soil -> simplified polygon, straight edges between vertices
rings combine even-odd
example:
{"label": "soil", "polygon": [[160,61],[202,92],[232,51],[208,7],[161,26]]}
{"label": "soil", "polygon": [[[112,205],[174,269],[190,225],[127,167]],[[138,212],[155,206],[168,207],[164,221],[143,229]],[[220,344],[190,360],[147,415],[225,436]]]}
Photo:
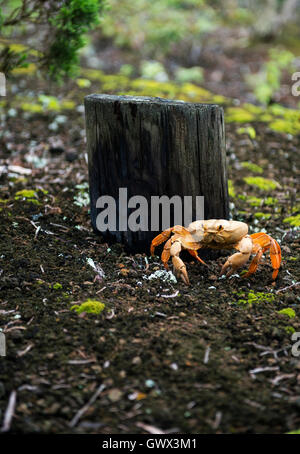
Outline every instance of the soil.
{"label": "soil", "polygon": [[[83,118],[74,113],[56,134],[59,146],[49,145],[48,124],[53,120],[47,115],[27,118],[6,117],[6,135],[2,145],[2,162],[33,168],[31,175],[13,177],[3,172],[0,183],[1,218],[0,275],[0,326],[6,335],[8,355],[0,360],[0,420],[3,420],[12,391],[17,393],[16,406],[10,429],[12,433],[84,433],[117,434],[154,432],[158,429],[165,433],[283,433],[300,428],[300,358],[291,354],[291,331],[300,332],[299,266],[300,248],[299,231],[283,221],[295,205],[300,138],[272,132],[263,124],[254,124],[257,135],[255,141],[237,133],[238,125],[226,125],[229,174],[237,195],[231,202],[232,217],[249,223],[252,232],[263,229],[281,242],[283,257],[281,270],[274,286],[271,277],[272,271],[268,253],[254,276],[247,280],[235,275],[229,279],[218,278],[228,251],[208,261],[209,269],[193,261],[187,264],[191,284],[188,288],[180,280],[175,284],[147,278],[162,267],[159,257],[150,258],[148,253],[128,256],[120,244],[108,245],[91,230],[88,208],[75,205],[76,186],[87,180]],[[266,195],[278,198],[275,206],[263,206],[258,210],[271,215],[270,219],[255,219],[255,211],[241,195],[265,197],[257,189],[247,186],[243,179],[249,172],[240,166],[242,161],[251,161],[263,167],[264,177],[276,180],[280,186]],[[77,313],[70,308],[89,299],[96,299],[106,305],[102,314]],[[237,303],[251,292],[272,294],[273,299],[250,305]],[[35,168],[24,160],[30,151],[48,160],[45,167]],[[38,203],[15,199],[17,191],[34,188]],[[288,307],[295,310],[296,316],[290,319],[277,311]],[[104,271],[104,277],[87,262],[88,257]],[[86,411],[74,422],[74,415],[89,402]],[[97,399],[90,401],[100,385],[104,385]]]}

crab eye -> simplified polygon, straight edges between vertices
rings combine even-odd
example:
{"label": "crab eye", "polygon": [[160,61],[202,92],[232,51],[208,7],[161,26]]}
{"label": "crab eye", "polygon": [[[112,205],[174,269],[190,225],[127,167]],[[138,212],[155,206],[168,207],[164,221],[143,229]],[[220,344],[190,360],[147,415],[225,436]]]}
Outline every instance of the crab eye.
{"label": "crab eye", "polygon": [[218,228],[219,231],[222,230],[222,225],[219,225]]}

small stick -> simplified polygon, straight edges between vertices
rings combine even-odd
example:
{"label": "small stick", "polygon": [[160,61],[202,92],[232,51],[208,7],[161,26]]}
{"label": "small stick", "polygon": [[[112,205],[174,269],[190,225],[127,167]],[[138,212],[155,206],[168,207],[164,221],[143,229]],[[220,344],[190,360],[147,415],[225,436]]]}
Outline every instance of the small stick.
{"label": "small stick", "polygon": [[276,293],[277,294],[286,290],[293,287],[300,285],[300,282],[297,282],[293,284],[284,288],[277,290]]}
{"label": "small stick", "polygon": [[34,345],[35,344],[30,344],[23,350],[21,350],[17,352],[17,356],[20,357],[24,356],[27,353],[31,350]]}
{"label": "small stick", "polygon": [[16,391],[12,391],[10,395],[9,400],[5,413],[4,418],[3,425],[1,429],[1,432],[6,432],[10,430],[12,420],[14,415],[15,409],[17,392]]}
{"label": "small stick", "polygon": [[207,364],[209,360],[210,348],[209,346],[208,346],[205,352],[203,363],[206,364]]}
{"label": "small stick", "polygon": [[90,399],[76,414],[70,422],[69,425],[69,427],[75,427],[77,424],[79,420],[88,409],[96,400],[101,393],[105,388],[105,384],[101,384],[97,390]]}

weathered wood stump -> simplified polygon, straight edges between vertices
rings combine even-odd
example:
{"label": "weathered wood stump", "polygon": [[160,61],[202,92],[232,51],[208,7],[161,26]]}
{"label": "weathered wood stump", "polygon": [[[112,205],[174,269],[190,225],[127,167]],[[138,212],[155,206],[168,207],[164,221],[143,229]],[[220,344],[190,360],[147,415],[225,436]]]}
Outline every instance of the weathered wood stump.
{"label": "weathered wood stump", "polygon": [[[102,196],[111,196],[116,202],[116,228],[102,233],[106,239],[124,243],[131,252],[143,251],[148,252],[151,241],[162,227],[162,219],[154,219],[151,203],[154,196],[192,196],[191,221],[196,219],[196,209],[195,202],[196,196],[204,196],[204,219],[217,218],[229,218],[223,109],[216,105],[192,103],[155,98],[123,96],[101,95],[92,94],[85,98],[85,105],[91,206],[91,219],[94,230],[99,230],[97,218],[103,207],[97,200]],[[135,231],[125,227],[128,217],[134,208],[128,208],[125,201],[119,201],[119,188],[127,188],[127,199],[137,195],[144,196],[148,203],[147,215],[139,220],[144,227],[148,224],[148,231],[141,230]],[[171,209],[169,226],[173,226],[178,217],[178,210]]]}

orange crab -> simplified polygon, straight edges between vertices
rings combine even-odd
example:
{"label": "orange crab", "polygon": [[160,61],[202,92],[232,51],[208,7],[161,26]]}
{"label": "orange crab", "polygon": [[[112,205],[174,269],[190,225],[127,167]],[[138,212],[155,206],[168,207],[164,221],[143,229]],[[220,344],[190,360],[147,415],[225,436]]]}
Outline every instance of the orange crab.
{"label": "orange crab", "polygon": [[221,270],[221,276],[227,271],[226,277],[228,277],[247,262],[251,254],[255,254],[248,271],[243,277],[247,277],[256,272],[261,256],[268,250],[270,250],[270,256],[273,269],[272,279],[275,280],[278,274],[281,262],[281,250],[277,241],[267,234],[262,232],[248,235],[248,225],[244,222],[212,219],[210,220],[201,220],[193,222],[186,228],[179,225],[169,228],[154,238],[151,244],[151,255],[154,255],[155,247],[166,241],[161,257],[163,263],[166,269],[168,269],[168,261],[171,256],[177,278],[181,277],[185,284],[189,285],[189,279],[185,265],[179,255],[181,250],[185,249],[197,260],[206,266],[206,264],[198,255],[197,250],[202,248],[223,249],[235,249],[239,251],[228,258]]}

